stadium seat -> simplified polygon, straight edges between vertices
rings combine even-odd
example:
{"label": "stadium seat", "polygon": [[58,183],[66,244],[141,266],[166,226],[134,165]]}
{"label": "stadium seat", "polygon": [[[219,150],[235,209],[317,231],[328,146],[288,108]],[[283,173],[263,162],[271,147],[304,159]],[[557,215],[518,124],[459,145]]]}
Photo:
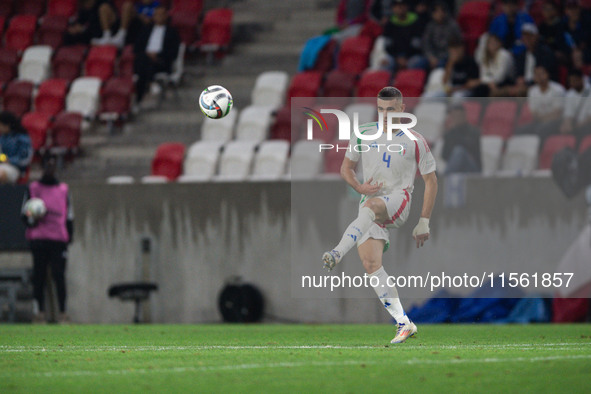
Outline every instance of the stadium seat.
{"label": "stadium seat", "polygon": [[326,76],[323,86],[323,97],[351,97],[354,91],[356,82],[356,75],[345,72],[337,69],[329,72]]}
{"label": "stadium seat", "polygon": [[5,111],[9,111],[20,117],[31,109],[32,94],[34,85],[28,81],[14,80],[8,84],[4,90],[3,95],[3,108]]}
{"label": "stadium seat", "polygon": [[184,174],[177,180],[182,181],[209,181],[216,173],[220,154],[220,150],[224,143],[223,141],[198,141],[189,147],[184,163]]}
{"label": "stadium seat", "polygon": [[41,20],[41,24],[38,30],[37,39],[37,45],[50,45],[54,50],[61,46],[63,41],[63,37],[68,25],[68,17],[57,15],[45,15]]}
{"label": "stadium seat", "polygon": [[252,105],[263,106],[270,106],[274,108],[280,108],[283,106],[289,79],[288,74],[284,71],[267,71],[260,74],[257,78],[251,94],[251,99]]}
{"label": "stadium seat", "polygon": [[267,138],[272,119],[271,116],[273,109],[272,107],[256,106],[249,106],[243,110],[240,114],[236,128],[236,140],[246,140],[258,143],[266,139]]}
{"label": "stadium seat", "polygon": [[46,114],[50,116],[54,116],[64,110],[66,93],[67,93],[68,83],[66,80],[60,79],[50,79],[43,82],[40,86],[34,101],[35,107],[35,112]]}
{"label": "stadium seat", "polygon": [[[293,75],[288,91],[288,104],[291,104],[291,97],[300,97],[313,98],[318,96],[318,95],[322,80],[322,73],[315,71],[308,71]],[[297,103],[309,105],[313,105],[313,100],[303,100],[299,99]]]}
{"label": "stadium seat", "polygon": [[462,3],[458,14],[457,21],[463,34],[469,54],[473,54],[480,36],[487,31],[489,22],[491,6],[491,2],[483,0],[473,0]]}
{"label": "stadium seat", "polygon": [[[396,75],[393,84],[395,86],[400,90],[406,102],[410,98],[417,98],[421,97],[426,78],[426,73],[424,70],[416,69],[410,70],[408,69],[399,71]],[[407,106],[408,108],[408,101]]]}
{"label": "stadium seat", "polygon": [[236,120],[238,117],[239,112],[237,108],[233,108],[228,115],[220,119],[205,118],[202,124],[201,131],[201,139],[204,141],[222,141],[224,143],[233,139],[233,131]]}
{"label": "stadium seat", "polygon": [[220,181],[241,181],[247,178],[251,171],[252,164],[256,142],[252,141],[230,141],[225,147],[220,158],[220,166],[219,175],[213,179]]}
{"label": "stadium seat", "polygon": [[325,157],[324,170],[325,173],[334,174],[339,174],[343,160],[345,156],[348,145],[348,141],[338,141],[338,143],[335,143],[335,148],[326,151]]}
{"label": "stadium seat", "polygon": [[195,40],[198,22],[203,9],[203,0],[178,0],[173,2],[173,6],[170,12],[171,25],[175,27],[178,31],[182,41],[187,45],[191,45]]}
{"label": "stadium seat", "polygon": [[119,65],[118,75],[121,77],[127,77],[132,78],[134,74],[134,54],[132,45],[128,45],[123,49],[120,57],[118,67]]}
{"label": "stadium seat", "polygon": [[151,176],[164,176],[171,181],[179,177],[183,171],[183,162],[185,154],[185,145],[181,143],[164,143],[158,146],[152,162],[152,167]]}
{"label": "stadium seat", "polygon": [[379,36],[381,36],[383,32],[383,27],[377,22],[373,20],[368,19],[364,24],[360,32],[359,31],[359,36],[364,36],[368,37],[372,40],[372,44]]}
{"label": "stadium seat", "polygon": [[82,117],[79,113],[62,112],[56,116],[52,126],[50,134],[51,136],[50,152],[57,154],[74,154],[78,153],[80,145],[81,129]]}
{"label": "stadium seat", "polygon": [[414,113],[418,121],[415,128],[428,142],[433,142],[439,139],[442,135],[446,118],[446,104],[442,102],[422,102],[414,109]]}
{"label": "stadium seat", "polygon": [[95,46],[91,47],[86,60],[85,67],[85,77],[99,77],[103,82],[114,76],[114,68],[117,55],[117,47],[112,45],[104,45],[100,46]]}
{"label": "stadium seat", "polygon": [[368,71],[363,73],[358,84],[357,97],[366,98],[364,97],[372,98],[372,102],[376,98],[379,91],[384,87],[390,85],[391,77],[391,73],[388,71],[379,70],[381,71]]}
{"label": "stadium seat", "polygon": [[106,182],[108,184],[115,184],[119,185],[126,184],[131,184],[135,183],[135,181],[134,177],[127,175],[114,175],[116,176],[111,176],[107,177]]}
{"label": "stadium seat", "polygon": [[48,3],[47,14],[53,16],[64,16],[68,18],[74,16],[77,10],[77,0],[49,0]]}
{"label": "stadium seat", "polygon": [[517,104],[515,101],[501,100],[490,102],[487,106],[484,113],[481,125],[482,129],[482,135],[497,135],[505,139],[509,138],[513,133],[516,120],[517,110]]}
{"label": "stadium seat", "polygon": [[66,110],[70,112],[77,112],[82,114],[86,118],[93,118],[98,109],[99,103],[101,80],[95,77],[81,77],[74,81],[66,98]]}
{"label": "stadium seat", "polygon": [[44,0],[20,0],[16,1],[16,5],[15,14],[20,15],[31,15],[39,17],[44,13],[45,9],[46,1]]}
{"label": "stadium seat", "polygon": [[276,180],[284,175],[290,146],[289,142],[282,140],[272,140],[263,142],[255,156],[252,177],[253,180]]}
{"label": "stadium seat", "polygon": [[5,47],[11,49],[16,50],[20,52],[23,51],[33,43],[37,22],[37,17],[33,15],[16,15],[11,19],[5,35]]}
{"label": "stadium seat", "polygon": [[50,72],[51,58],[53,50],[50,46],[30,46],[25,50],[21,61],[18,67],[18,79],[31,81],[35,84],[39,84],[48,77]]}
{"label": "stadium seat", "polygon": [[289,106],[285,106],[279,110],[276,114],[275,119],[271,127],[270,136],[271,139],[282,139],[288,141],[296,141],[299,137],[299,133],[295,133],[292,137],[291,118],[291,110]]}
{"label": "stadium seat", "polygon": [[504,140],[499,135],[489,135],[487,136],[482,136],[480,140],[481,158],[482,171],[483,175],[491,175],[498,171]]}
{"label": "stadium seat", "polygon": [[591,148],[591,135],[587,135],[587,136],[583,138],[579,145],[579,153],[582,153]]}
{"label": "stadium seat", "polygon": [[467,120],[471,125],[478,126],[480,123],[481,114],[482,110],[482,105],[479,101],[473,100],[468,100],[462,102],[466,115]]}
{"label": "stadium seat", "polygon": [[291,162],[291,175],[292,179],[311,179],[316,177],[324,170],[324,165],[323,154],[319,152],[319,144],[324,142],[317,140],[302,140],[295,143],[292,151]]}
{"label": "stadium seat", "polygon": [[511,172],[518,174],[528,174],[537,169],[537,165],[540,139],[538,135],[517,135],[510,137],[507,141],[507,145],[503,156],[502,167],[502,171]]}
{"label": "stadium seat", "polygon": [[4,48],[0,48],[0,86],[1,86],[15,78],[17,74],[17,68],[19,59],[17,51],[10,49]]}
{"label": "stadium seat", "polygon": [[532,18],[533,19],[535,24],[539,26],[544,20],[543,11],[543,7],[546,1],[547,0],[534,0],[529,4],[529,8],[528,13]]}
{"label": "stadium seat", "polygon": [[522,126],[526,124],[530,123],[533,121],[533,117],[531,111],[526,101],[522,105],[519,117],[517,122],[517,126]]}
{"label": "stadium seat", "polygon": [[576,139],[573,135],[553,135],[548,137],[544,143],[540,154],[539,161],[539,169],[545,170],[546,169],[550,169],[552,164],[552,160],[555,154],[562,149],[567,147],[575,149]]}
{"label": "stadium seat", "polygon": [[338,49],[338,43],[334,40],[330,40],[318,54],[316,61],[312,70],[320,72],[324,74],[328,72],[334,68],[335,62],[335,54]]}
{"label": "stadium seat", "polygon": [[36,153],[42,151],[46,146],[47,140],[47,136],[51,123],[51,116],[47,114],[38,112],[31,112],[24,115],[21,120],[22,125],[28,132],[31,139],[33,149]]}
{"label": "stadium seat", "polygon": [[82,66],[87,48],[86,46],[79,45],[73,46],[62,47],[58,49],[52,62],[52,77],[57,78],[65,79],[70,82],[79,77],[81,73]]}
{"label": "stadium seat", "polygon": [[222,8],[208,11],[205,15],[200,31],[200,38],[196,45],[202,52],[218,52],[227,48],[230,44],[232,32],[232,21],[233,13],[232,9]]}
{"label": "stadium seat", "polygon": [[107,81],[100,94],[100,108],[99,112],[102,120],[117,120],[126,119],[131,111],[132,100],[134,89],[133,81],[129,78],[124,78],[114,77]]}
{"label": "stadium seat", "polygon": [[358,75],[369,66],[369,57],[372,47],[372,39],[366,36],[362,36],[360,37],[351,37],[345,40],[342,44],[338,55],[337,68],[340,70],[348,73]]}
{"label": "stadium seat", "polygon": [[375,104],[363,103],[357,103],[347,106],[343,111],[348,115],[351,122],[355,121],[354,120],[354,113],[358,113],[358,125],[360,125],[371,122],[377,121],[377,112]]}

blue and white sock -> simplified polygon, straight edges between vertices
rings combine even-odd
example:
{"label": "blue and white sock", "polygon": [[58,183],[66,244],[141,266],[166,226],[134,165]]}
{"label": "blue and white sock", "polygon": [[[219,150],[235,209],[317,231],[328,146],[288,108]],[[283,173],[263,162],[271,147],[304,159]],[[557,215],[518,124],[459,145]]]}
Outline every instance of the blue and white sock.
{"label": "blue and white sock", "polygon": [[363,235],[368,230],[375,219],[375,214],[369,207],[362,207],[357,218],[347,227],[338,245],[334,249],[340,254],[341,258],[356,245],[357,241],[361,239]]}
{"label": "blue and white sock", "polygon": [[397,322],[398,323],[409,324],[409,320],[404,311],[399,298],[397,290],[395,286],[388,286],[387,280],[388,276],[382,265],[377,271],[375,271],[368,276],[378,278],[378,282],[374,280],[369,283],[376,284],[373,288],[382,303],[386,309]]}

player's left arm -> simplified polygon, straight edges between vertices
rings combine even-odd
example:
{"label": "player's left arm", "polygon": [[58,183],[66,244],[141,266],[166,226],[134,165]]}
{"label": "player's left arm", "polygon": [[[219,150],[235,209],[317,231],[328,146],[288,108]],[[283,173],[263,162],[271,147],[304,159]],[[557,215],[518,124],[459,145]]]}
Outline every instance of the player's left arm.
{"label": "player's left arm", "polygon": [[429,222],[434,205],[438,189],[436,173],[434,171],[423,175],[423,179],[425,183],[425,188],[421,216],[418,223],[413,230],[413,238],[415,239],[417,248],[421,247],[429,238],[430,233]]}

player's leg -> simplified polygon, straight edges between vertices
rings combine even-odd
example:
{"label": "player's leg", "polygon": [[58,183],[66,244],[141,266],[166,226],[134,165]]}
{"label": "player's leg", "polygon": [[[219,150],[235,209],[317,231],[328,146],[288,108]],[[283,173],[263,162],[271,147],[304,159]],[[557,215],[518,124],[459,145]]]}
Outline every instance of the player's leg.
{"label": "player's leg", "polygon": [[347,227],[338,245],[330,251],[324,253],[322,258],[324,265],[329,271],[333,269],[335,265],[339,263],[346,253],[353,248],[356,244],[363,236],[374,222],[379,223],[383,223],[387,218],[387,212],[386,205],[383,199],[379,198],[370,198],[359,210],[358,217]]}
{"label": "player's leg", "polygon": [[66,300],[66,292],[65,273],[67,257],[67,244],[63,242],[54,242],[51,246],[51,258],[50,265],[54,283],[56,287],[60,316],[58,320],[62,320],[65,318]]}
{"label": "player's leg", "polygon": [[33,241],[31,248],[33,259],[33,275],[32,279],[33,285],[33,293],[38,306],[38,314],[34,315],[33,322],[36,323],[45,323],[45,286],[47,274],[48,260],[47,258],[48,254],[45,248]]}

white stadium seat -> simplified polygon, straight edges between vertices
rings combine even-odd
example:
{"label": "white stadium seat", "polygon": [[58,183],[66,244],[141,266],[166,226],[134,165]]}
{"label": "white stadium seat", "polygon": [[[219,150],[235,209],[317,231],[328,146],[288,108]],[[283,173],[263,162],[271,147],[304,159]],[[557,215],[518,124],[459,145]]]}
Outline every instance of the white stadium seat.
{"label": "white stadium seat", "polygon": [[446,104],[442,102],[421,102],[415,109],[414,113],[417,118],[417,124],[415,127],[416,131],[420,133],[429,142],[436,141],[440,136],[441,138],[446,116]]}
{"label": "white stadium seat", "polygon": [[255,157],[254,162],[253,174],[251,179],[256,180],[274,180],[278,179],[284,175],[290,146],[289,142],[282,140],[271,140],[269,141],[264,141],[259,148],[259,150]]}
{"label": "white stadium seat", "polygon": [[256,145],[256,143],[252,141],[231,141],[225,146],[220,158],[220,166],[219,175],[213,179],[219,181],[240,181],[245,180],[250,173]]}
{"label": "white stadium seat", "polygon": [[184,173],[182,177],[179,181],[186,182],[208,181],[215,175],[220,154],[220,150],[223,145],[223,141],[198,141],[189,147],[184,163]]}
{"label": "white stadium seat", "polygon": [[161,184],[170,182],[168,178],[164,176],[154,175],[146,175],[148,176],[143,176],[141,179],[141,183],[146,184]]}
{"label": "white stadium seat", "polygon": [[319,150],[319,145],[324,142],[317,140],[303,140],[296,142],[293,148],[291,159],[291,179],[310,179],[315,177],[322,173],[324,164],[323,154]]}
{"label": "white stadium seat", "polygon": [[363,103],[357,103],[355,104],[351,104],[346,107],[344,111],[348,116],[351,122],[353,122],[355,112],[359,113],[358,114],[358,124],[360,125],[371,122],[377,121],[378,117],[376,106],[371,104]]}
{"label": "white stadium seat", "polygon": [[251,101],[253,105],[260,106],[269,106],[275,109],[279,108],[283,105],[286,94],[289,78],[288,73],[283,71],[268,71],[262,73],[258,76],[251,94]]}
{"label": "white stadium seat", "polygon": [[499,136],[487,135],[481,137],[480,143],[481,151],[481,157],[482,171],[483,175],[491,175],[495,173],[499,168],[500,160],[503,147],[503,139]]}
{"label": "white stadium seat", "polygon": [[111,176],[107,178],[107,184],[133,184],[135,181],[134,177],[126,175],[120,175],[116,176]]}
{"label": "white stadium seat", "polygon": [[239,112],[237,108],[234,107],[226,116],[220,119],[213,119],[205,117],[204,121],[201,128],[201,139],[204,141],[219,141],[226,142],[233,139],[233,129]]}
{"label": "white stadium seat", "polygon": [[273,108],[266,106],[250,106],[241,111],[236,129],[236,140],[252,141],[258,143],[259,143],[267,138],[272,119]]}
{"label": "white stadium seat", "polygon": [[516,174],[529,174],[538,168],[538,154],[540,142],[539,136],[535,135],[514,135],[507,142],[507,146],[503,157],[502,168],[503,172],[512,172]]}
{"label": "white stadium seat", "polygon": [[20,62],[18,68],[18,79],[30,81],[36,84],[40,84],[41,82],[49,77],[51,62],[51,58],[53,51],[50,46],[41,45],[39,46],[31,46],[26,49]]}
{"label": "white stadium seat", "polygon": [[97,111],[99,102],[101,82],[100,78],[92,77],[82,77],[75,79],[66,98],[66,110],[70,112],[77,112],[82,114],[86,118],[93,118]]}

